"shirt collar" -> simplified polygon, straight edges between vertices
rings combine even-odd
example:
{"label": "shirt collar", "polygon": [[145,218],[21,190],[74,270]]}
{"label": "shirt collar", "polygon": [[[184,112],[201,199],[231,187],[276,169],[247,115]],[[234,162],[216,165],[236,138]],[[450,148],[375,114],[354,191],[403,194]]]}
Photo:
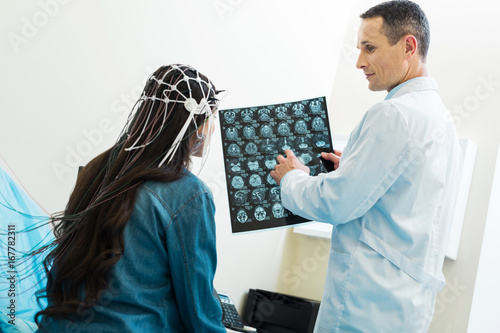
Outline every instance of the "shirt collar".
{"label": "shirt collar", "polygon": [[391,99],[397,91],[399,91],[402,87],[410,82],[415,80],[419,78],[417,77],[412,79],[411,79],[404,82],[395,87],[389,92],[385,98],[385,100]]}
{"label": "shirt collar", "polygon": [[417,77],[410,80],[404,82],[392,89],[388,94],[385,99],[386,100],[403,95],[409,92],[421,91],[426,90],[433,90],[438,91],[438,87],[437,83],[433,78],[426,76],[420,76],[422,77]]}

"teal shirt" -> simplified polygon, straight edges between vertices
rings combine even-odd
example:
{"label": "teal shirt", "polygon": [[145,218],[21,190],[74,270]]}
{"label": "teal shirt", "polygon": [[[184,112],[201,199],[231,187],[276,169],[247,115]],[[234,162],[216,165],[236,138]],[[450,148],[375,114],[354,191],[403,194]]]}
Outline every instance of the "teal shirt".
{"label": "teal shirt", "polygon": [[226,332],[221,320],[222,312],[220,304],[213,294],[213,280],[216,268],[215,208],[211,191],[199,178],[188,172],[179,180],[166,183],[146,182],[139,191],[133,212],[124,232],[125,251],[122,257],[113,268],[108,289],[103,291],[101,298],[92,309],[72,316],[75,321],[44,319],[42,323],[47,326],[46,330],[39,329],[39,332],[106,332],[110,333],[161,332],[177,333],[186,332]]}

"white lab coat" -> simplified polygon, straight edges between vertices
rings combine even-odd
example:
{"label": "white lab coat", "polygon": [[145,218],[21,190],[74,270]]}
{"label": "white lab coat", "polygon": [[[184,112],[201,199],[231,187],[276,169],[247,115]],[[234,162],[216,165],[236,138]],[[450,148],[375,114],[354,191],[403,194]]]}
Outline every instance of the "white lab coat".
{"label": "white lab coat", "polygon": [[314,332],[368,332],[399,333],[426,332],[433,315],[436,292],[444,288],[445,282],[441,271],[452,219],[452,214],[459,183],[461,153],[454,125],[438,94],[436,81],[428,77],[419,77],[394,88],[388,98],[369,109],[351,134],[342,156],[339,168],[333,172],[312,177],[301,171],[294,170],[286,174],[281,183],[282,204],[294,213],[313,220],[333,224],[330,256],[323,297]]}

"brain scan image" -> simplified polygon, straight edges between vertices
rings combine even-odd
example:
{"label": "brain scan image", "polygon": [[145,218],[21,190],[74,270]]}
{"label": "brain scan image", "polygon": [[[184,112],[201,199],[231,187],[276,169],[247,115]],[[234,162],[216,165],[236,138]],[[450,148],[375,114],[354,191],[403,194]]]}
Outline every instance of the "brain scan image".
{"label": "brain scan image", "polygon": [[317,175],[318,171],[318,167],[320,166],[317,165],[311,165],[313,166],[309,166],[310,171],[310,175],[313,176]]}
{"label": "brain scan image", "polygon": [[272,187],[269,193],[269,200],[275,202],[279,202],[281,201],[280,192],[280,187]]}
{"label": "brain scan image", "polygon": [[249,182],[249,184],[254,187],[257,187],[261,185],[262,184],[262,180],[260,176],[256,174],[254,174],[250,177]]}
{"label": "brain scan image", "polygon": [[320,117],[315,117],[313,120],[311,125],[313,130],[316,131],[323,131],[325,128],[324,124],[324,120]]}
{"label": "brain scan image", "polygon": [[293,145],[293,140],[290,138],[288,138],[286,137],[279,140],[279,147],[282,153],[284,150],[291,149]]}
{"label": "brain scan image", "polygon": [[279,124],[277,130],[279,135],[284,136],[289,136],[291,134],[290,131],[290,127],[287,123],[283,122]]}
{"label": "brain scan image", "polygon": [[236,157],[240,156],[241,150],[240,152],[240,147],[236,144],[232,143],[234,144],[230,144],[227,150],[229,156]]}
{"label": "brain scan image", "polygon": [[243,206],[246,204],[247,200],[247,191],[243,190],[238,190],[234,195],[234,201],[237,206]]}
{"label": "brain scan image", "polygon": [[306,134],[307,132],[307,123],[303,120],[299,120],[295,123],[294,128],[296,133],[301,134]]}
{"label": "brain scan image", "polygon": [[323,134],[317,134],[313,137],[313,141],[317,148],[318,147],[326,147],[327,145],[327,137]]}
{"label": "brain scan image", "polygon": [[299,137],[297,140],[296,145],[301,149],[306,149],[309,145],[308,141],[306,137]]}
{"label": "brain scan image", "polygon": [[257,154],[258,150],[258,148],[256,144],[252,142],[250,143],[248,143],[245,148],[245,152],[250,155],[254,155]]}
{"label": "brain scan image", "polygon": [[230,170],[235,173],[236,173],[241,171],[241,163],[237,161],[231,161],[229,165]]}
{"label": "brain scan image", "polygon": [[243,130],[243,136],[247,139],[255,139],[255,128],[252,126],[245,126]]}
{"label": "brain scan image", "polygon": [[231,127],[226,130],[226,138],[231,141],[235,141],[238,140],[238,132],[236,128],[232,127]]}
{"label": "brain scan image", "polygon": [[266,216],[266,212],[264,208],[261,206],[259,206],[255,209],[254,214],[254,215],[257,221],[261,221],[265,220]]}
{"label": "brain scan image", "polygon": [[306,153],[303,153],[298,156],[299,161],[305,165],[306,165],[313,160],[310,154]]}
{"label": "brain scan image", "polygon": [[271,113],[269,109],[265,108],[258,110],[258,117],[260,121],[266,121],[264,122],[270,121],[270,113]]}
{"label": "brain scan image", "polygon": [[242,177],[240,176],[236,176],[232,179],[231,184],[233,187],[234,188],[239,189],[244,187],[244,181]]}
{"label": "brain scan image", "polygon": [[321,106],[321,102],[317,100],[314,100],[309,103],[309,106],[312,113],[321,113],[322,109]]}
{"label": "brain scan image", "polygon": [[285,213],[284,208],[280,203],[275,203],[274,205],[273,203],[272,210],[273,216],[276,218],[283,218]]}
{"label": "brain scan image", "polygon": [[265,201],[265,197],[266,191],[264,188],[260,188],[252,191],[252,199],[253,203],[257,204],[261,204]]}
{"label": "brain scan image", "polygon": [[248,221],[248,217],[247,213],[244,209],[240,209],[237,213],[237,218],[238,222],[243,223],[247,222]]}
{"label": "brain scan image", "polygon": [[267,159],[266,157],[265,164],[266,168],[271,169],[269,170],[273,170],[275,166],[277,163],[276,159],[274,158],[272,158],[268,157]]}
{"label": "brain scan image", "polygon": [[305,219],[288,211],[281,202],[281,189],[269,173],[276,167],[278,154],[285,155],[285,150],[292,149],[301,163],[308,166],[312,176],[325,171],[319,160],[318,152],[332,147],[325,97],[318,98],[267,105],[221,110],[221,132],[227,191],[229,199],[231,227],[233,233],[288,226],[307,221]]}
{"label": "brain scan image", "polygon": [[267,178],[267,182],[271,185],[278,185],[274,179],[272,178],[270,174],[268,174]]}
{"label": "brain scan image", "polygon": [[269,138],[272,137],[273,133],[273,131],[270,125],[266,124],[265,124],[261,126],[260,131],[260,135],[265,138]]}
{"label": "brain scan image", "polygon": [[266,141],[261,144],[261,152],[265,155],[271,155],[275,153],[275,145],[270,139],[266,139]]}
{"label": "brain scan image", "polygon": [[246,109],[242,111],[241,112],[242,121],[244,122],[252,122],[253,120],[253,111]]}
{"label": "brain scan image", "polygon": [[231,124],[235,122],[236,116],[235,112],[231,111],[226,111],[224,114],[224,119],[227,124]]}
{"label": "brain scan image", "polygon": [[247,165],[249,170],[254,171],[259,169],[259,164],[258,160],[254,159],[252,159],[248,161]]}
{"label": "brain scan image", "polygon": [[287,118],[288,112],[287,108],[284,106],[278,106],[275,110],[275,114],[276,118],[280,119],[284,119]]}
{"label": "brain scan image", "polygon": [[302,117],[306,115],[304,109],[305,111],[305,108],[303,104],[299,103],[293,105],[292,109],[294,116],[298,117]]}

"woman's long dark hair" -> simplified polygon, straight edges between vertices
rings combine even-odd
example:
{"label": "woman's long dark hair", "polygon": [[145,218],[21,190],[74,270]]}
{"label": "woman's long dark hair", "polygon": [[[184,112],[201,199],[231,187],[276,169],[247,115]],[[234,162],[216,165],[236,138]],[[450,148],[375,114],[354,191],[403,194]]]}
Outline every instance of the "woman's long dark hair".
{"label": "woman's long dark hair", "polygon": [[[35,321],[39,323],[39,317],[44,316],[70,319],[78,311],[89,309],[97,302],[99,293],[107,287],[109,274],[124,252],[123,232],[133,210],[139,185],[149,180],[168,182],[181,178],[190,162],[193,133],[197,130],[195,123],[191,123],[172,160],[159,168],[158,164],[171,146],[188,118],[189,114],[183,103],[171,101],[184,101],[189,92],[198,103],[204,96],[215,98],[213,90],[203,82],[210,82],[207,78],[189,67],[162,66],[148,80],[129,125],[115,145],[89,162],[80,172],[74,189],[64,212],[53,219],[56,238],[54,247],[44,260],[44,265],[47,276],[47,286],[37,293],[39,298],[48,298],[49,306],[36,314]],[[200,77],[203,83],[189,84],[185,79],[186,75],[192,78]],[[206,119],[206,115],[199,115],[195,117],[196,124],[202,124]],[[143,145],[141,149],[125,150],[132,145]],[[171,90],[171,85],[176,85],[176,89]],[[170,102],[165,104],[165,96]]]}

